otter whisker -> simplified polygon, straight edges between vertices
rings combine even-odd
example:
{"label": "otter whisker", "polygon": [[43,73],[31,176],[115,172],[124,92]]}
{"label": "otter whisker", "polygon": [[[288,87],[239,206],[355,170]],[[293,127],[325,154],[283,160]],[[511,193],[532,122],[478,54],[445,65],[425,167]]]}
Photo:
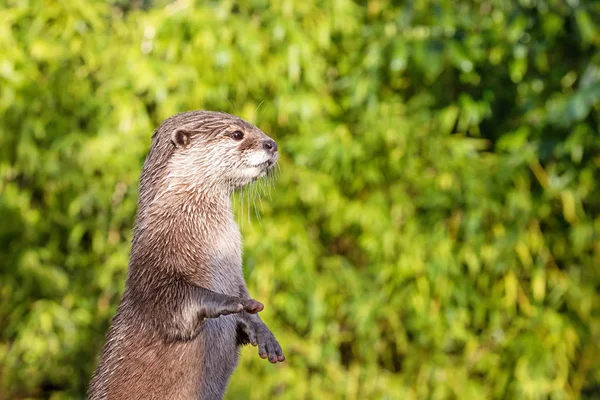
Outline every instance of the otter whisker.
{"label": "otter whisker", "polygon": [[264,103],[265,99],[263,99],[259,104],[256,109],[255,111],[255,115],[257,114],[259,109],[262,105]]}
{"label": "otter whisker", "polygon": [[257,187],[254,187],[253,190],[254,191],[252,200],[255,213],[258,222],[262,227],[262,223],[259,210],[258,209],[256,203],[256,199],[257,197],[260,201],[260,195],[257,190]]}
{"label": "otter whisker", "polygon": [[250,209],[250,192],[249,195],[247,199],[247,213],[248,223],[251,227],[251,221],[250,216],[251,218]]}
{"label": "otter whisker", "polygon": [[227,96],[223,95],[223,96],[227,102],[228,102],[231,107],[233,112],[237,112],[237,105],[234,106],[231,102]]}
{"label": "otter whisker", "polygon": [[244,187],[243,187],[239,189],[238,205],[239,211],[237,217],[238,220],[241,226],[241,231],[245,230],[244,229],[244,200],[246,188]]}
{"label": "otter whisker", "polygon": [[[268,180],[265,184],[265,186],[267,185],[274,186],[274,177],[275,171],[268,176]],[[272,200],[271,194],[271,190],[267,190],[266,186],[265,188],[265,191],[268,196],[269,196],[269,200]]]}

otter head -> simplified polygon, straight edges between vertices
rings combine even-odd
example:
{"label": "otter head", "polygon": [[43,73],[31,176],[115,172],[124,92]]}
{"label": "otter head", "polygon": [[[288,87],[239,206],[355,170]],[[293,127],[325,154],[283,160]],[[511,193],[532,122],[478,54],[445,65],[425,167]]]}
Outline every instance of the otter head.
{"label": "otter head", "polygon": [[165,177],[170,186],[184,186],[191,190],[210,193],[228,193],[264,176],[276,164],[278,156],[277,143],[256,127],[240,118],[220,112],[194,111],[173,116],[164,122],[155,134],[154,145],[159,146],[156,142],[162,142],[162,146],[170,147]]}

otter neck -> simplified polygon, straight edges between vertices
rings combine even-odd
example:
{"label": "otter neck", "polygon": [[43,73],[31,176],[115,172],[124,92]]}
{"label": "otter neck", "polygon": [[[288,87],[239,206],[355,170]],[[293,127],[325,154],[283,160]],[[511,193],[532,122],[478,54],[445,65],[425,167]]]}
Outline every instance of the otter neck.
{"label": "otter neck", "polygon": [[136,228],[141,236],[147,236],[148,241],[155,242],[157,247],[162,242],[161,248],[166,248],[165,244],[169,243],[178,249],[182,244],[191,240],[209,239],[212,231],[214,231],[224,224],[230,224],[234,219],[229,191],[222,190],[200,190],[189,186],[177,185],[171,185],[159,191],[150,202],[140,201],[140,205],[145,205],[138,210],[138,220],[136,224]]}
{"label": "otter neck", "polygon": [[149,274],[143,272],[154,265],[156,270],[183,275],[192,282],[204,287],[211,288],[214,282],[221,281],[217,278],[222,273],[217,266],[226,264],[241,265],[239,230],[234,219],[230,197],[226,192],[206,192],[179,187],[172,187],[167,191],[158,193],[154,200],[144,208],[139,210],[132,249],[129,274],[136,277],[132,282],[143,281]]}
{"label": "otter neck", "polygon": [[187,187],[173,187],[165,193],[164,197],[158,198],[155,204],[169,214],[174,220],[183,225],[190,224],[194,227],[201,228],[212,228],[220,222],[226,220],[233,219],[231,201],[229,192],[224,190],[205,190]]}

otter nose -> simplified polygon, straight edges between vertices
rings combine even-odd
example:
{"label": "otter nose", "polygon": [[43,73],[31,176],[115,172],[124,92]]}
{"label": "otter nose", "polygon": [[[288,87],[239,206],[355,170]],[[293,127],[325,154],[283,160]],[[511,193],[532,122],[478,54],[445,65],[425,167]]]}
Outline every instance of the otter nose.
{"label": "otter nose", "polygon": [[263,148],[268,151],[273,153],[277,151],[278,148],[276,143],[275,141],[271,139],[268,139],[263,142]]}

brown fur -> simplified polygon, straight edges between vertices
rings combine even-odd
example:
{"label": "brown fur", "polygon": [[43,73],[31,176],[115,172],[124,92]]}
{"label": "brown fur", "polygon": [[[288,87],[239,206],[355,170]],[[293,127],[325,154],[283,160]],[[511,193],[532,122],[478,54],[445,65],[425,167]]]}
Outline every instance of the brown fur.
{"label": "brown fur", "polygon": [[[88,392],[89,399],[217,399],[223,396],[229,379],[237,363],[239,345],[249,343],[259,346],[259,354],[273,362],[285,360],[281,348],[272,334],[256,313],[262,309],[262,304],[250,298],[241,270],[241,237],[233,216],[230,198],[231,192],[262,176],[277,160],[277,148],[274,142],[257,128],[241,119],[224,113],[195,111],[176,115],[164,121],[154,134],[151,148],[143,168],[140,182],[138,208],[125,290],[107,338],[99,364],[92,378]],[[244,133],[243,140],[236,140],[230,135],[237,130]]]}

